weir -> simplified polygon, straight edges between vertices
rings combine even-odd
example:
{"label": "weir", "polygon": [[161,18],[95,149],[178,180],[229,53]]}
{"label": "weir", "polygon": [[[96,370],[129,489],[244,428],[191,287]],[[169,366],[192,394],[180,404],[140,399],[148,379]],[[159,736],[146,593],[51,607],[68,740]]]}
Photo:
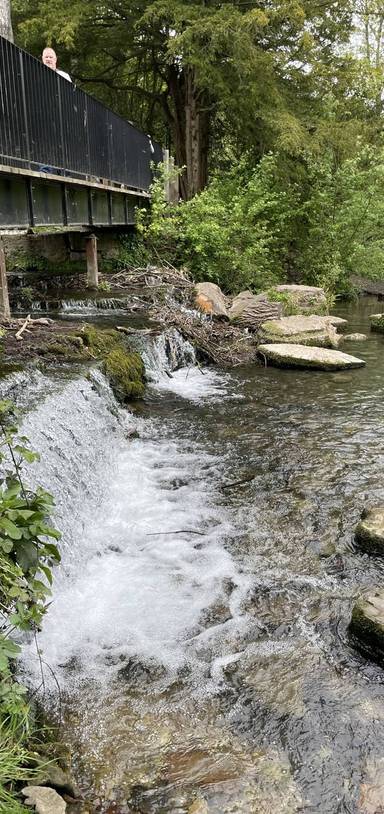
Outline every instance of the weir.
{"label": "weir", "polygon": [[[38,638],[38,647],[61,687],[62,737],[71,744],[83,792],[103,809],[144,814],[195,814],[196,806],[214,814],[268,814],[335,814],[335,799],[345,811],[359,812],[362,788],[380,782],[384,737],[378,722],[384,700],[382,670],[356,652],[347,635],[351,606],[360,587],[379,583],[382,565],[355,552],[351,539],[366,496],[378,503],[381,497],[382,447],[381,336],[372,333],[358,351],[372,366],[341,375],[253,367],[223,374],[194,366],[190,347],[174,332],[139,338],[150,378],[144,403],[122,411],[100,372],[16,373],[3,384],[3,394],[28,407],[22,427],[42,457],[30,470],[36,480],[51,490],[57,499],[56,521],[63,531],[63,561],[55,573],[53,600]],[[40,664],[33,642],[24,645],[23,670],[32,688],[41,685]],[[348,318],[351,330],[366,332],[371,305],[365,299],[358,309],[346,306],[338,315]],[[44,706],[58,707],[57,687],[47,667]]]}

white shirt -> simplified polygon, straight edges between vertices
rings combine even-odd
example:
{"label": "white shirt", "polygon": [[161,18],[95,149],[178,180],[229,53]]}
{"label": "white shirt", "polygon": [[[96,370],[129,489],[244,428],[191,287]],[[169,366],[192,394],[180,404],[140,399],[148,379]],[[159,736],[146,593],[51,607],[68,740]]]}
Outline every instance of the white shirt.
{"label": "white shirt", "polygon": [[68,73],[59,69],[56,69],[56,73],[57,73],[70,82],[72,82],[71,78]]}

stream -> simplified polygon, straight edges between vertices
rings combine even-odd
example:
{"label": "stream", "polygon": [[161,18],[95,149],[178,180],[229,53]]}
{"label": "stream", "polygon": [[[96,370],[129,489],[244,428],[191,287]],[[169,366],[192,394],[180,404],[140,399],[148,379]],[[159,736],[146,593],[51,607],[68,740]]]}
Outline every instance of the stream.
{"label": "stream", "polygon": [[[342,305],[336,312],[349,320],[348,330],[367,333],[367,342],[344,344],[345,351],[365,359],[367,367],[337,374],[252,367],[225,372],[193,366],[193,349],[176,336],[146,348],[146,364],[152,375],[145,401],[122,411],[101,373],[49,376],[33,371],[27,386],[21,372],[12,376],[9,395],[28,408],[22,429],[42,456],[32,476],[56,496],[56,524],[63,532],[61,566],[56,570],[53,599],[37,642],[43,659],[45,700],[62,718],[61,737],[71,745],[82,792],[102,812],[157,814],[265,814],[347,814],[374,814],[369,795],[378,789],[384,806],[384,672],[353,649],[346,633],[353,601],[363,586],[383,584],[384,564],[355,550],[353,532],[364,506],[384,502],[384,336],[369,332],[369,315],[380,310],[376,299],[365,298],[357,305]],[[41,667],[33,642],[24,646],[23,670],[33,688],[41,684]]]}

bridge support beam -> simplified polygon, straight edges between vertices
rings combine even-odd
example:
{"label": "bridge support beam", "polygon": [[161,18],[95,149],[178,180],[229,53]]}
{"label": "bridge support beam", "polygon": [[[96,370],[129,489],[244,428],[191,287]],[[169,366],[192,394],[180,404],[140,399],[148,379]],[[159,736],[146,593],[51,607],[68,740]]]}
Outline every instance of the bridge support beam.
{"label": "bridge support beam", "polygon": [[90,235],[86,240],[86,250],[87,270],[86,287],[92,289],[98,289],[98,268],[97,245],[97,239],[95,235]]}
{"label": "bridge support beam", "polygon": [[10,319],[10,309],[8,288],[8,284],[6,272],[6,265],[4,248],[2,239],[0,236],[0,317],[7,320]]}

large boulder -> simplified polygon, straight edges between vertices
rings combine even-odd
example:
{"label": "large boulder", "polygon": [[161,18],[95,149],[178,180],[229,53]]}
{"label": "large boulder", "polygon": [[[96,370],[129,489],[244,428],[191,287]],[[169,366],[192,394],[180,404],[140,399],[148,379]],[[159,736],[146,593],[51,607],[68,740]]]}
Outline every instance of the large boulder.
{"label": "large boulder", "polygon": [[364,511],[361,519],[355,530],[355,540],[358,546],[364,551],[369,554],[374,555],[384,556],[384,506],[379,506],[368,509]]}
{"label": "large boulder", "polygon": [[197,284],[195,287],[195,304],[199,310],[206,314],[227,319],[228,317],[226,298],[218,285],[210,282],[203,282]]}
{"label": "large boulder", "polygon": [[268,291],[268,298],[271,300],[276,300],[282,303],[284,315],[293,315],[302,313],[324,315],[328,313],[328,306],[326,294],[323,288],[301,285],[284,285],[276,285]]}
{"label": "large boulder", "polygon": [[351,621],[349,627],[349,631],[361,648],[382,663],[384,656],[384,589],[378,588],[369,591],[358,598],[353,608]]}
{"label": "large boulder", "polygon": [[255,295],[249,291],[243,291],[235,297],[228,312],[229,317],[232,322],[240,327],[249,328],[255,332],[264,321],[271,319],[278,319],[282,314],[282,305],[278,302],[269,302],[266,294],[261,294]]}
{"label": "large boulder", "polygon": [[377,313],[379,314],[374,314],[370,316],[371,330],[376,332],[383,333],[384,333],[384,314],[382,313]]}
{"label": "large boulder", "polygon": [[259,330],[258,335],[259,340],[264,343],[288,343],[311,346],[330,348],[335,348],[338,346],[341,336],[337,334],[336,329],[327,318],[314,316],[300,316],[283,317],[281,320],[270,320],[262,324]]}
{"label": "large boulder", "polygon": [[259,345],[258,350],[259,355],[273,365],[280,367],[295,368],[303,368],[330,371],[361,367],[365,365],[364,361],[355,357],[346,354],[339,351],[316,347],[311,347],[295,344],[283,343],[281,344],[263,344]]}

